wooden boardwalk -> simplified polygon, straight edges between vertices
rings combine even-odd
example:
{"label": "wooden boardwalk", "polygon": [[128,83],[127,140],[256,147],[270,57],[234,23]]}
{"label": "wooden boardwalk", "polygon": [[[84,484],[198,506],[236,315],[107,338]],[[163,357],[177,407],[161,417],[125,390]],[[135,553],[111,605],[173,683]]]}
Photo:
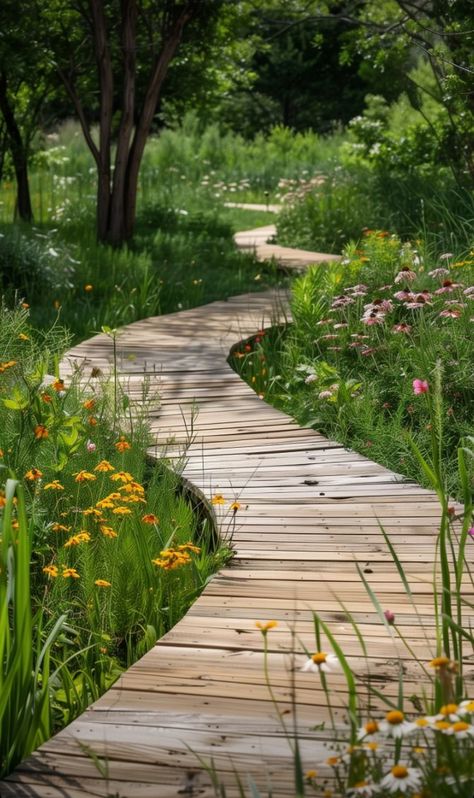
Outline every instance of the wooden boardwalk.
{"label": "wooden boardwalk", "polygon": [[[165,444],[176,455],[187,438],[184,419],[190,420],[195,402],[200,407],[183,474],[208,497],[221,492],[228,504],[216,508],[218,525],[225,535],[233,522],[228,503],[236,499],[243,505],[236,515],[234,533],[235,559],[212,580],[186,616],[83,715],[42,747],[0,785],[0,797],[78,798],[84,796],[118,796],[122,798],[171,798],[215,795],[197,757],[213,761],[227,787],[229,798],[238,797],[234,773],[250,774],[263,789],[270,779],[275,798],[292,798],[292,757],[264,680],[262,638],[255,621],[278,620],[278,627],[269,633],[269,668],[276,697],[291,727],[297,715],[305,767],[313,768],[326,756],[327,730],[310,730],[329,718],[317,675],[301,672],[305,654],[289,655],[294,646],[315,650],[311,609],[326,619],[357,671],[364,672],[360,649],[340,602],[350,609],[361,626],[370,651],[370,666],[386,693],[396,693],[398,674],[397,650],[376,615],[357,574],[355,563],[360,562],[383,607],[393,610],[414,650],[424,658],[431,656],[417,617],[408,601],[379,531],[379,521],[384,524],[413,579],[419,615],[428,630],[433,627],[430,575],[439,510],[435,495],[309,429],[299,428],[291,418],[264,403],[231,369],[226,361],[230,347],[283,314],[286,298],[272,292],[241,296],[195,309],[138,322],[123,329],[118,342],[122,368],[133,397],[145,374],[161,395],[161,406],[151,420],[158,448]],[[70,351],[70,359],[106,370],[111,358],[111,340],[101,334]],[[341,674],[330,676],[334,704],[343,708],[345,689]],[[108,779],[102,779],[84,745],[108,760]],[[407,661],[407,679],[413,673]]]}

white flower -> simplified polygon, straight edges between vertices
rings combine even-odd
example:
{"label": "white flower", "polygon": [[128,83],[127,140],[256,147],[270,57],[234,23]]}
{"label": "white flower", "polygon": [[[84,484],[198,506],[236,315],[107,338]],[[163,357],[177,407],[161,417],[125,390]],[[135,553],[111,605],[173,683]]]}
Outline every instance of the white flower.
{"label": "white flower", "polygon": [[464,721],[457,721],[449,726],[449,728],[442,730],[444,734],[453,736],[457,739],[466,739],[470,737],[474,736],[474,726]]}
{"label": "white flower", "polygon": [[474,714],[474,700],[470,699],[466,699],[459,704],[459,712],[462,714]]}
{"label": "white flower", "polygon": [[317,652],[312,655],[301,669],[304,672],[310,671],[313,672],[325,672],[329,673],[339,669],[340,665],[338,657],[334,653]]}
{"label": "white flower", "polygon": [[314,382],[318,379],[316,374],[309,374],[305,379],[305,384],[309,385],[310,384]]}
{"label": "white flower", "polygon": [[328,399],[332,397],[333,396],[333,392],[329,390],[323,390],[325,391],[321,391],[318,395],[318,399]]}
{"label": "white flower", "polygon": [[454,257],[453,253],[445,253],[441,255],[440,255],[439,259],[442,260],[448,260],[453,257]]}
{"label": "white flower", "polygon": [[439,713],[433,716],[427,716],[428,721],[432,723],[436,723],[438,721],[442,721],[454,723],[460,720],[459,708],[457,704],[448,704],[441,707]]}
{"label": "white flower", "polygon": [[88,439],[86,446],[88,452],[91,453],[95,451],[96,449],[96,445],[93,441],[89,440]]}
{"label": "white flower", "polygon": [[380,783],[380,787],[387,790],[392,793],[405,792],[416,790],[421,786],[422,774],[418,768],[414,768],[408,767],[401,763],[391,767],[391,771],[384,777]]}
{"label": "white flower", "polygon": [[359,728],[357,735],[358,740],[372,741],[379,730],[379,723],[375,720],[370,720]]}
{"label": "white flower", "polygon": [[402,738],[412,733],[416,728],[415,724],[407,721],[405,719],[404,713],[398,710],[392,710],[387,713],[385,719],[379,722],[379,731],[383,734],[397,739]]}
{"label": "white flower", "polygon": [[356,783],[352,788],[351,786],[345,794],[346,798],[371,798],[371,796],[375,794],[378,787],[378,785],[364,781]]}

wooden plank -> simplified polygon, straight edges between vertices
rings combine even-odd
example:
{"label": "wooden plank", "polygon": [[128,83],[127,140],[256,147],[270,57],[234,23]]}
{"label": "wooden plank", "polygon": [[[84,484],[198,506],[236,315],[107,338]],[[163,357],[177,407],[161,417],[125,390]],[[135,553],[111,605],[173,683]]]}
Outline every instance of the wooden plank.
{"label": "wooden plank", "polygon": [[[383,606],[391,609],[412,649],[425,661],[432,653],[433,624],[431,574],[440,509],[435,495],[313,430],[299,428],[292,419],[258,399],[226,363],[230,347],[277,319],[287,319],[286,294],[273,291],[261,295],[249,294],[162,317],[146,319],[123,328],[118,341],[123,383],[134,404],[139,402],[145,376],[160,398],[150,405],[150,418],[156,441],[149,453],[166,454],[209,501],[216,492],[224,494],[226,505],[212,507],[221,536],[233,540],[235,559],[211,581],[187,615],[84,714],[42,747],[0,785],[1,798],[19,796],[43,798],[120,795],[141,798],[166,798],[187,792],[210,798],[214,794],[195,754],[217,762],[229,798],[238,797],[233,768],[252,774],[263,790],[269,773],[275,798],[288,798],[292,793],[291,755],[268,692],[263,671],[263,640],[255,622],[272,618],[280,624],[268,636],[268,662],[280,708],[292,714],[291,671],[294,679],[304,761],[312,768],[324,757],[329,731],[310,731],[329,716],[317,676],[298,670],[307,658],[301,648],[293,660],[289,654],[296,638],[310,650],[314,645],[312,609],[327,621],[362,679],[367,679],[367,667],[379,690],[392,697],[397,695],[399,656],[406,667],[407,689],[416,690],[418,667],[384,628],[355,568],[359,562]],[[76,362],[106,370],[112,361],[111,340],[102,334],[71,349],[64,365]],[[410,576],[416,608],[408,600],[380,531],[380,523],[388,531]],[[291,268],[308,261],[308,253],[288,253],[263,241],[264,232],[256,234],[261,253],[273,253]],[[370,649],[366,664],[341,602],[350,609]],[[82,745],[109,759],[110,780],[102,780]],[[348,694],[344,676],[336,673],[331,676],[332,695],[342,708]],[[197,406],[194,440],[186,441],[186,425]],[[236,496],[243,505],[234,516],[229,505]]]}

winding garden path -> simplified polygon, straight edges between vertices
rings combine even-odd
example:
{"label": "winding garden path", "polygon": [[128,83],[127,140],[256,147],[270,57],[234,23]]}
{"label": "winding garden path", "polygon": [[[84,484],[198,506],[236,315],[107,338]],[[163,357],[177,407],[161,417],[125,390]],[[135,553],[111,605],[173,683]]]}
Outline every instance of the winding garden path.
{"label": "winding garden path", "polygon": [[[122,371],[132,396],[138,396],[145,375],[160,393],[161,405],[151,416],[158,451],[165,444],[170,455],[179,455],[196,404],[199,410],[183,474],[209,498],[216,493],[242,504],[233,521],[227,505],[215,508],[221,533],[232,531],[236,558],[211,581],[185,617],[88,710],[21,765],[0,787],[0,797],[78,798],[82,796],[119,796],[123,798],[166,798],[215,795],[198,757],[214,762],[232,798],[239,794],[234,773],[250,774],[263,789],[271,779],[275,798],[293,797],[291,752],[265,683],[263,641],[255,621],[277,620],[279,625],[268,634],[269,666],[274,692],[290,730],[297,719],[305,768],[314,767],[327,756],[324,745],[330,732],[319,726],[329,718],[317,675],[300,671],[306,655],[290,656],[294,647],[315,651],[312,608],[326,620],[356,669],[364,674],[365,664],[342,603],[359,622],[369,649],[369,665],[382,691],[397,693],[398,665],[396,646],[380,622],[358,576],[355,563],[359,562],[384,607],[394,611],[414,650],[424,658],[428,653],[420,619],[428,630],[433,625],[430,574],[439,509],[434,495],[310,429],[301,429],[291,418],[261,401],[226,363],[230,347],[285,314],[286,297],[269,292],[239,296],[195,309],[141,321],[123,328],[118,343]],[[111,340],[99,334],[70,351],[69,359],[106,370],[111,360]],[[379,520],[389,533],[412,577],[419,618],[408,601],[379,530]],[[342,708],[346,691],[342,674],[329,678],[334,704]],[[108,779],[102,779],[86,747],[108,761]]]}

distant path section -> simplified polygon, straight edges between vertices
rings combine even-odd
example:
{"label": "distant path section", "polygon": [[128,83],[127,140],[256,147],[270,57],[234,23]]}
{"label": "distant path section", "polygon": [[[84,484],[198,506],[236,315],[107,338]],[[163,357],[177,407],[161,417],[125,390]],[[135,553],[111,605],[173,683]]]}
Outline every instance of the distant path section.
{"label": "distant path section", "polygon": [[[439,511],[436,496],[311,429],[305,429],[258,397],[226,363],[231,346],[288,315],[287,296],[269,292],[239,296],[194,309],[141,321],[123,328],[118,340],[121,371],[132,401],[140,396],[144,378],[161,394],[161,405],[150,417],[158,453],[165,448],[171,458],[180,458],[194,412],[199,409],[183,473],[209,501],[220,493],[226,503],[214,506],[218,531],[233,542],[236,558],[211,581],[185,617],[124,675],[104,696],[21,765],[0,787],[1,798],[78,798],[94,796],[128,798],[210,798],[215,794],[202,762],[213,762],[227,788],[227,798],[239,798],[235,772],[239,773],[246,788],[249,773],[266,796],[270,781],[274,798],[294,798],[292,750],[281,724],[284,719],[290,739],[297,725],[305,770],[316,767],[327,755],[325,744],[331,736],[326,700],[317,674],[300,671],[307,659],[304,650],[315,651],[312,609],[328,622],[356,671],[365,674],[367,669],[346,610],[358,621],[369,651],[368,665],[381,691],[396,697],[399,673],[398,652],[376,614],[355,568],[358,562],[384,608],[392,610],[414,652],[424,660],[429,654],[423,628],[433,631],[431,573]],[[98,335],[69,351],[68,361],[107,371],[112,361],[112,343],[106,335]],[[378,526],[383,523],[411,576],[417,610],[409,603]],[[276,620],[279,625],[268,633],[268,667],[281,718],[273,705],[265,678],[263,638],[255,623]],[[340,672],[328,675],[337,723],[343,722],[346,687]],[[405,690],[411,693],[412,661],[399,651],[406,667]],[[102,778],[89,750],[107,763],[107,778]]]}

